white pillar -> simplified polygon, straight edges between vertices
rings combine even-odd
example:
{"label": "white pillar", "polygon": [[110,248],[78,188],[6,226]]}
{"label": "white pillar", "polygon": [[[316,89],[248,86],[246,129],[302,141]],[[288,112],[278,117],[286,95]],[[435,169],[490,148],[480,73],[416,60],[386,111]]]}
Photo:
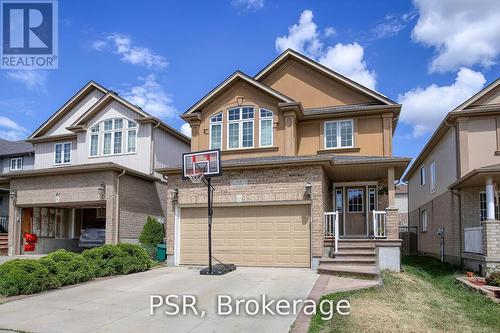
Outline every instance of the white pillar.
{"label": "white pillar", "polygon": [[492,177],[491,176],[486,178],[486,200],[487,216],[487,220],[495,220],[495,202],[494,189]]}

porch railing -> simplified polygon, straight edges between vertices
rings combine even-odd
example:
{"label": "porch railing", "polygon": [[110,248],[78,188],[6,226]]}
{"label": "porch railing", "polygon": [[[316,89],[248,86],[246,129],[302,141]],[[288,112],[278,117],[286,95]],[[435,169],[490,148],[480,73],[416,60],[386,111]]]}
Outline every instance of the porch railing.
{"label": "porch railing", "polygon": [[374,236],[375,238],[379,238],[386,237],[386,212],[384,211],[373,211],[373,230]]}
{"label": "porch railing", "polygon": [[3,232],[8,232],[8,216],[0,216],[0,233]]}
{"label": "porch railing", "polygon": [[464,252],[480,254],[483,254],[483,227],[470,227],[468,228],[464,228]]}
{"label": "porch railing", "polygon": [[338,250],[339,228],[339,224],[338,211],[334,211],[336,212],[325,212],[324,215],[324,236],[327,237],[334,237],[334,252],[338,254]]}

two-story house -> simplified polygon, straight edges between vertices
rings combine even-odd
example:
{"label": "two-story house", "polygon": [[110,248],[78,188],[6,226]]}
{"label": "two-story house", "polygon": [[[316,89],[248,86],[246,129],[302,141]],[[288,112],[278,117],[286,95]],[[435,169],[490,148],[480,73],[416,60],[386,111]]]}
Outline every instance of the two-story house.
{"label": "two-story house", "polygon": [[[355,268],[364,265],[369,269],[376,269],[376,252],[380,266],[399,270],[398,212],[394,200],[394,184],[409,163],[409,159],[392,157],[392,139],[401,106],[388,98],[349,79],[292,50],[287,50],[253,77],[238,71],[230,76],[187,110],[182,117],[190,124],[192,131],[191,151],[221,149],[223,175],[214,179],[214,256],[220,260],[245,266],[316,267],[320,264],[324,271],[338,269],[344,263],[350,263]],[[177,165],[157,170],[168,177],[169,195],[166,232],[170,264],[207,264],[206,190],[204,186],[181,180],[181,169]],[[338,254],[333,254],[335,224],[339,233]]]}
{"label": "two-story house", "polygon": [[190,139],[115,93],[94,82],[89,82],[37,129],[27,140],[34,146],[34,160],[31,170],[14,171],[5,176],[9,183],[10,194],[9,207],[9,255],[23,253],[23,234],[32,233],[38,236],[34,253],[45,253],[61,248],[78,251],[78,239],[83,228],[100,228],[105,230],[105,243],[136,242],[148,215],[164,220],[165,216],[162,205],[165,200],[166,186],[160,175],[154,172],[156,168],[180,162],[182,153],[189,150]]}
{"label": "two-story house", "polygon": [[493,269],[500,269],[500,212],[498,199],[500,178],[500,78],[448,113],[405,175],[409,185],[409,224],[418,227],[418,248],[421,253],[436,256],[446,261],[464,265],[469,268],[484,274]]}

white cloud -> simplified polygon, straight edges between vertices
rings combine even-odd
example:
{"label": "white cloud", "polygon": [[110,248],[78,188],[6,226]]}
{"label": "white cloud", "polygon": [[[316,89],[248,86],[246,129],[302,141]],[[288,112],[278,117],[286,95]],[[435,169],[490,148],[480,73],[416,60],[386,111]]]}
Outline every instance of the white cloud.
{"label": "white cloud", "polygon": [[410,22],[416,17],[416,13],[413,11],[408,13],[400,14],[389,14],[385,16],[384,20],[376,25],[372,31],[373,37],[376,39],[390,37],[395,35],[407,27]]}
{"label": "white cloud", "polygon": [[399,96],[398,100],[402,105],[400,120],[405,123],[413,127],[413,137],[419,137],[425,134],[432,132],[443,119],[447,113],[459,105],[481,89],[486,81],[482,73],[471,70],[467,68],[460,68],[454,83],[448,86],[439,86],[433,84],[425,88],[419,88],[413,89]]}
{"label": "white cloud", "polygon": [[181,127],[180,131],[185,135],[189,137],[191,137],[191,125],[190,127],[189,123],[185,123],[181,125]]}
{"label": "white cloud", "polygon": [[368,69],[364,57],[364,50],[362,46],[356,42],[348,44],[337,43],[336,45],[325,47],[318,32],[318,28],[316,24],[313,20],[313,12],[309,10],[304,10],[301,14],[298,23],[291,26],[288,30],[288,34],[277,38],[275,44],[277,51],[281,52],[288,48],[295,50],[350,78],[370,88],[374,89],[376,84],[376,75],[374,71]]}
{"label": "white cloud", "polygon": [[27,89],[32,90],[37,90],[42,92],[46,92],[45,83],[46,85],[47,73],[43,70],[10,70],[4,75],[8,78],[12,80],[17,81],[23,84]]}
{"label": "white cloud", "polygon": [[255,11],[260,9],[264,7],[264,0],[232,0],[231,3],[233,6],[238,7],[245,11]]}
{"label": "white cloud", "polygon": [[160,55],[156,54],[151,50],[147,48],[133,45],[131,38],[127,35],[118,33],[114,33],[104,36],[104,38],[94,41],[92,45],[93,48],[98,51],[108,51],[120,55],[123,62],[141,66],[151,69],[164,69],[168,64],[166,58]]}
{"label": "white cloud", "polygon": [[13,141],[18,140],[25,139],[29,135],[29,131],[25,128],[9,118],[0,115],[0,138]]}
{"label": "white cloud", "polygon": [[435,48],[437,54],[429,66],[430,72],[442,72],[455,70],[462,66],[480,65],[486,67],[496,63],[500,50],[500,5],[500,1],[496,0],[469,1],[445,0],[413,0],[419,12],[418,21],[412,32],[412,37],[416,41]]}
{"label": "white cloud", "polygon": [[151,74],[144,78],[140,77],[139,79],[144,83],[140,85],[131,87],[129,90],[120,92],[121,96],[130,102],[139,106],[145,111],[156,117],[163,118],[167,118],[175,116],[178,113],[173,104],[172,96],[167,93],[164,90],[158,82],[154,74]]}

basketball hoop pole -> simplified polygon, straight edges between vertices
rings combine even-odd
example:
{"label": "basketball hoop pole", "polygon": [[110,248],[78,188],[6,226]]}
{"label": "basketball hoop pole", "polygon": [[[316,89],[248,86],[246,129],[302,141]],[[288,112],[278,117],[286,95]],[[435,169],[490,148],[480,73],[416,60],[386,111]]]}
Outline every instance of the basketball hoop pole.
{"label": "basketball hoop pole", "polygon": [[212,194],[213,192],[211,184],[211,177],[207,177],[208,198],[208,244],[209,250],[208,248],[209,264],[209,274],[212,275],[212,222],[213,211],[212,204]]}

